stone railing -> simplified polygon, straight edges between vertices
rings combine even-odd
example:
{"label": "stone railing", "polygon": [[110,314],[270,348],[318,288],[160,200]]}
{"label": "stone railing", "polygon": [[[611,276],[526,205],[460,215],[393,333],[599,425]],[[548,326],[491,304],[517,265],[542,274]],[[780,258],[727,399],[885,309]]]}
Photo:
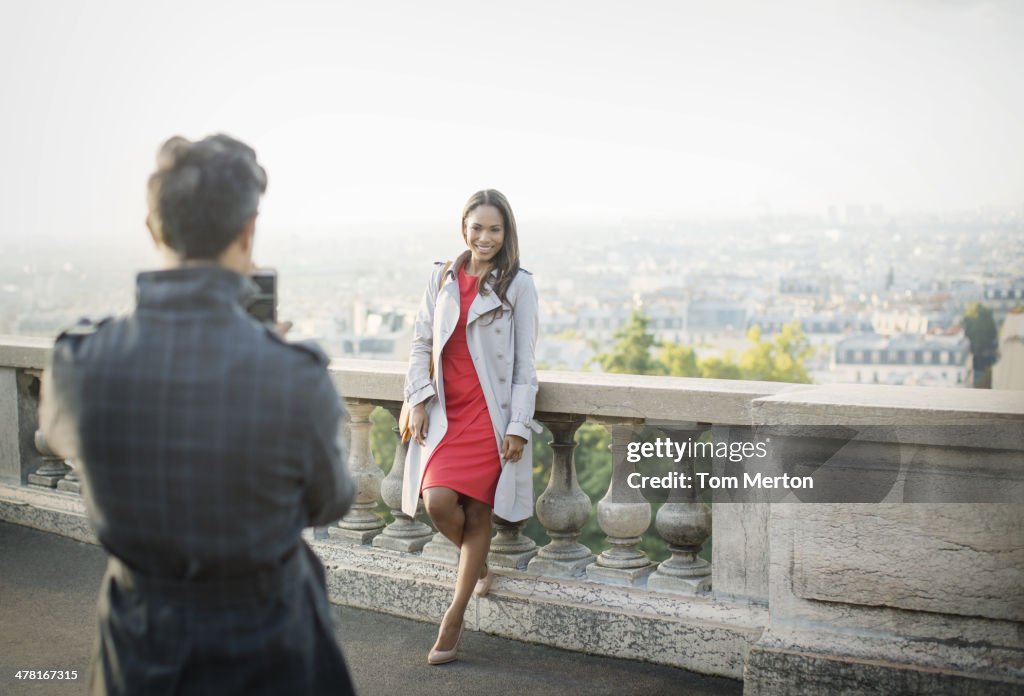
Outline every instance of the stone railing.
{"label": "stone railing", "polygon": [[[522,525],[498,520],[489,561],[498,576],[490,596],[475,600],[467,617],[471,628],[557,647],[674,665],[745,680],[745,693],[805,693],[836,689],[845,693],[1016,693],[1024,681],[1024,396],[1007,392],[867,386],[822,386],[694,379],[542,372],[536,417],[551,431],[551,472],[535,513],[551,541],[539,545],[522,533]],[[404,448],[399,444],[387,477],[370,452],[371,413],[378,405],[397,415],[405,369],[402,363],[339,360],[330,370],[349,407],[350,468],[358,484],[357,502],[342,521],[307,537],[327,566],[332,601],[436,622],[450,598],[458,550],[418,516],[412,520],[399,511]],[[0,337],[0,518],[92,541],[80,500],[74,466],[49,450],[36,428],[37,382],[48,357],[49,341]],[[626,451],[642,425],[652,426],[677,441],[773,442],[764,473],[812,471],[822,452],[845,452],[817,471],[824,489],[818,497],[768,490],[745,496],[717,495],[710,507],[691,489],[673,489],[653,521],[652,504],[627,482],[636,469]],[[609,489],[597,505],[597,520],[609,547],[598,555],[578,540],[593,506],[577,482],[574,433],[585,421],[599,422],[610,432],[613,468]],[[649,532],[666,540],[672,557],[657,564],[640,547]],[[694,478],[696,460],[683,456],[673,473]],[[714,457],[710,474],[729,477],[730,461]],[[699,556],[715,529],[710,563]],[[393,521],[386,525],[380,502],[390,510]]]}

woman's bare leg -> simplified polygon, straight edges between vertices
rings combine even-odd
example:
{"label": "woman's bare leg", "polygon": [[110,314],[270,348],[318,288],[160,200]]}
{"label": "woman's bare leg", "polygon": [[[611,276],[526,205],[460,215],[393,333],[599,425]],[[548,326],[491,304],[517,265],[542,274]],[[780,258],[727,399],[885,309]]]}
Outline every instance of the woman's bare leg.
{"label": "woman's bare leg", "polygon": [[465,521],[464,507],[460,504],[460,494],[450,488],[437,486],[428,488],[423,490],[424,505],[428,515],[437,529],[457,547],[461,548]]}
{"label": "woman's bare leg", "polygon": [[491,514],[491,507],[480,501],[467,497],[463,497],[463,527],[461,549],[454,596],[442,622],[435,648],[439,650],[450,650],[456,642],[464,620],[464,615],[476,584],[483,571],[489,550],[492,535]]}
{"label": "woman's bare leg", "polygon": [[[483,505],[476,500],[463,496],[450,488],[442,487],[432,487],[423,490],[426,511],[431,520],[440,532],[454,544],[461,549],[465,523],[465,513],[464,502],[469,501]],[[486,563],[480,570],[481,579],[485,574],[484,570]]]}

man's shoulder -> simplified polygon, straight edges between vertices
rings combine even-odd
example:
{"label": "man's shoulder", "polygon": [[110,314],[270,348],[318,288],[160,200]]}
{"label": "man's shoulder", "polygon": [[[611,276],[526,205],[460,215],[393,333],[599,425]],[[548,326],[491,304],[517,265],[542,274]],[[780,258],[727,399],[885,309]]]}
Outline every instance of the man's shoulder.
{"label": "man's shoulder", "polygon": [[81,318],[74,324],[61,331],[55,339],[55,348],[76,350],[100,332],[105,327],[115,321],[114,316],[107,316],[99,319],[94,319],[85,317]]}
{"label": "man's shoulder", "polygon": [[96,333],[104,326],[115,318],[112,316],[107,316],[97,320],[86,317],[81,318],[74,324],[66,328],[59,333],[56,340],[78,340],[92,336]]}
{"label": "man's shoulder", "polygon": [[264,336],[272,343],[285,349],[287,354],[304,364],[325,369],[331,360],[317,342],[311,340],[291,341],[287,340],[274,329],[268,325],[263,325]]}

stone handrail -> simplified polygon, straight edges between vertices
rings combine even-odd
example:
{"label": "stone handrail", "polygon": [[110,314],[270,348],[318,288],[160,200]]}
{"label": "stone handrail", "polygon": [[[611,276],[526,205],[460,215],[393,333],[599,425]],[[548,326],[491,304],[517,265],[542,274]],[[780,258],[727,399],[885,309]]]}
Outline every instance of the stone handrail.
{"label": "stone handrail", "polygon": [[[498,520],[490,561],[500,574],[492,595],[478,602],[478,629],[572,649],[651,660],[743,679],[748,693],[803,693],[810,678],[818,691],[832,688],[851,693],[948,691],[1010,693],[1024,684],[1024,474],[1024,398],[1014,392],[863,385],[810,385],[541,371],[536,416],[552,432],[552,473],[535,511],[552,541],[539,549],[517,526]],[[405,363],[338,359],[329,370],[350,408],[351,469],[360,489],[351,513],[309,541],[331,567],[333,601],[436,620],[447,600],[457,549],[419,519],[409,519],[399,511],[402,446],[386,479],[369,450],[370,412],[379,405],[396,414],[402,398]],[[759,429],[776,439],[779,471],[833,438],[831,427],[864,433],[834,474],[840,487],[899,470],[892,491],[865,504],[830,501],[814,503],[769,496],[716,500],[709,509],[693,492],[673,490],[653,524],[673,554],[656,565],[638,547],[652,522],[652,505],[625,482],[636,466],[627,462],[626,447],[645,422],[676,436],[697,438],[712,431],[743,439]],[[35,400],[52,341],[0,336],[0,518],[58,530],[81,517],[75,472],[36,435]],[[613,476],[607,493],[597,505],[597,520],[611,547],[598,556],[577,541],[592,504],[576,483],[573,433],[587,419],[601,423],[612,435]],[[952,502],[967,478],[998,482],[996,497]],[[548,624],[541,607],[560,607],[561,625]],[[421,598],[414,608],[396,599],[411,586]],[[682,458],[675,473],[694,476],[694,457]],[[714,530],[711,564],[697,555]],[[392,510],[394,521],[387,525],[378,512],[379,498]],[[938,492],[918,484],[925,470],[927,482],[945,481]],[[594,629],[610,619],[620,628],[611,634]]]}

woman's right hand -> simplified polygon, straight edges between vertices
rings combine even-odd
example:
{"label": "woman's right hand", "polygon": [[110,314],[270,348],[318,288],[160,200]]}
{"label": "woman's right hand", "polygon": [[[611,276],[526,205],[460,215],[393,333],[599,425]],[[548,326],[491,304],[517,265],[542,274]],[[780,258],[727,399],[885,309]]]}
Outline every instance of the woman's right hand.
{"label": "woman's right hand", "polygon": [[427,434],[428,422],[428,417],[424,403],[419,403],[412,407],[410,418],[410,427],[416,442],[422,447],[425,443],[425,438]]}

